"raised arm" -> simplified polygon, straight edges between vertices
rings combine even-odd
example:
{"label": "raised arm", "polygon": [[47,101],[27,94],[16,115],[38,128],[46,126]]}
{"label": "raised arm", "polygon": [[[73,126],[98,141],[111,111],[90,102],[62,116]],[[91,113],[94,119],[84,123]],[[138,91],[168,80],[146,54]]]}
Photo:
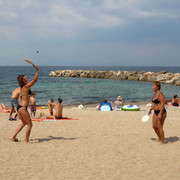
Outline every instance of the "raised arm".
{"label": "raised arm", "polygon": [[37,71],[36,72],[33,80],[25,85],[25,87],[29,88],[30,87],[32,86],[37,82],[39,74],[39,68],[35,65],[34,67]]}
{"label": "raised arm", "polygon": [[48,102],[49,105],[54,106],[58,103],[54,103]]}

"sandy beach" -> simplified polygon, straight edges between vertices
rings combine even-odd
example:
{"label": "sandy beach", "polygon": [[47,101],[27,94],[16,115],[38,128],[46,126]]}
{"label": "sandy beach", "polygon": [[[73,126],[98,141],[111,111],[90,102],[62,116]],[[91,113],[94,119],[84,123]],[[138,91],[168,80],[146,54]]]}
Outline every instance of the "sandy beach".
{"label": "sandy beach", "polygon": [[[63,180],[153,180],[180,180],[180,129],[180,107],[168,107],[167,111],[168,115],[166,119],[164,127],[166,144],[162,145],[156,142],[157,138],[152,128],[151,116],[149,121],[145,123],[141,122],[141,118],[148,113],[149,108],[141,104],[141,110],[133,112],[121,111],[115,111],[105,112],[97,111],[95,107],[88,105],[82,110],[70,107],[64,107],[64,116],[80,119],[78,120],[63,120],[51,122],[33,122],[33,127],[30,138],[30,144],[24,142],[26,127],[18,136],[19,142],[13,142],[9,140],[14,133],[20,121],[8,121],[8,113],[0,113],[0,160],[1,164],[0,169],[0,179],[5,180],[42,180],[46,179],[50,180],[54,179]],[[48,113],[48,108],[41,110],[37,110],[37,117],[40,112]]]}

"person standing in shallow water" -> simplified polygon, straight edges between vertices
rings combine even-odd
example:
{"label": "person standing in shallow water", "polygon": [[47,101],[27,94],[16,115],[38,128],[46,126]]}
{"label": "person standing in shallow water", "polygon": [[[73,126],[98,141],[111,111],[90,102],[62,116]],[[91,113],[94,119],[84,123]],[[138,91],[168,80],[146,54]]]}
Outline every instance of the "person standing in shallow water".
{"label": "person standing in shallow water", "polygon": [[152,88],[155,93],[154,94],[152,101],[153,104],[150,110],[149,111],[150,114],[152,110],[154,110],[153,117],[153,126],[154,130],[156,133],[158,137],[158,141],[162,143],[160,144],[164,144],[164,132],[163,127],[165,119],[167,115],[167,114],[166,110],[164,106],[165,106],[165,98],[162,92],[160,91],[161,87],[160,81],[155,81],[153,82],[153,86]]}
{"label": "person standing in shallow water", "polygon": [[26,124],[27,126],[26,132],[26,136],[25,140],[27,144],[29,142],[29,138],[31,131],[32,127],[32,123],[29,112],[28,113],[27,108],[29,104],[29,100],[31,93],[30,87],[34,85],[37,82],[39,74],[39,68],[36,66],[33,67],[37,70],[35,74],[34,79],[30,82],[28,82],[28,78],[25,75],[21,74],[19,75],[17,79],[19,84],[21,88],[20,89],[19,102],[19,106],[18,104],[17,110],[20,115],[22,119],[22,123],[20,124],[11,140],[15,141],[19,141],[18,140],[16,137],[19,132],[23,129]]}

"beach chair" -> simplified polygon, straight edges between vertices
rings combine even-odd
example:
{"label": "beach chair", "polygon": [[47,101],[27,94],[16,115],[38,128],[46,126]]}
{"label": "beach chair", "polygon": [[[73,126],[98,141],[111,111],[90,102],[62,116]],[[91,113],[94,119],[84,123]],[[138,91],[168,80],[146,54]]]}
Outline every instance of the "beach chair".
{"label": "beach chair", "polygon": [[102,105],[100,108],[101,111],[111,111],[111,107],[108,105]]}

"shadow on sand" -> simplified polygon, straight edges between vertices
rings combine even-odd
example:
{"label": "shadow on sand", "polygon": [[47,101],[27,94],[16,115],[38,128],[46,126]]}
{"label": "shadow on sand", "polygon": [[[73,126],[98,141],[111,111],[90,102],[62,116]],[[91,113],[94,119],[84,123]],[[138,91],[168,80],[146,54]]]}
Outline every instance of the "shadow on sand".
{"label": "shadow on sand", "polygon": [[[165,143],[173,143],[174,142],[179,141],[179,137],[175,136],[171,137],[165,138]],[[151,138],[151,140],[155,141],[159,140],[155,138]]]}
{"label": "shadow on sand", "polygon": [[47,138],[35,139],[36,144],[38,141],[38,143],[41,142],[49,141],[54,140],[74,140],[78,138],[70,138],[58,137],[48,136]]}

